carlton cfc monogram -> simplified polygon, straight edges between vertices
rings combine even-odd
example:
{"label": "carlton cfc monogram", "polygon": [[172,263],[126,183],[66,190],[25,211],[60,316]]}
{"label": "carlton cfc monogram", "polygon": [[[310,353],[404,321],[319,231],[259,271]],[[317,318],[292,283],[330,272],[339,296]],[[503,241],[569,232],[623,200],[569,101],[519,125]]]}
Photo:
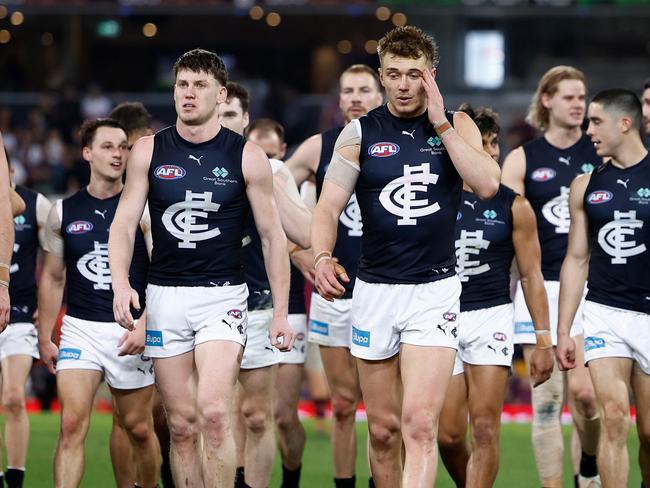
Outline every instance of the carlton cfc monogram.
{"label": "carlton cfc monogram", "polygon": [[212,192],[194,192],[187,190],[185,196],[185,200],[171,205],[165,210],[162,221],[167,231],[181,241],[177,244],[179,248],[196,249],[196,241],[204,241],[220,235],[220,228],[208,229],[208,224],[196,224],[196,218],[207,218],[209,212],[218,212],[220,205],[212,202]]}
{"label": "carlton cfc monogram", "polygon": [[430,173],[430,163],[424,163],[417,166],[404,165],[404,175],[393,180],[386,185],[380,194],[379,199],[383,207],[392,214],[400,217],[397,221],[397,226],[408,225],[417,225],[417,218],[432,214],[440,210],[440,205],[436,202],[430,204],[428,198],[416,199],[416,192],[427,192],[427,185],[436,185],[439,175]]}

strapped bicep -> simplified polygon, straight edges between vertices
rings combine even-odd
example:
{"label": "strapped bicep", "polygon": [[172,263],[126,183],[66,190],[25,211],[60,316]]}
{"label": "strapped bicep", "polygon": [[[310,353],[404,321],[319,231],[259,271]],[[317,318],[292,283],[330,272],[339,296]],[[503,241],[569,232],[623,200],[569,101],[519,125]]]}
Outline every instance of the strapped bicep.
{"label": "strapped bicep", "polygon": [[57,200],[55,204],[51,208],[45,225],[43,243],[43,248],[48,252],[59,257],[63,258],[64,254],[64,244],[62,236],[62,200]]}
{"label": "strapped bicep", "polygon": [[355,119],[344,127],[336,141],[330,163],[324,179],[351,193],[353,192],[360,172],[359,156],[361,141],[361,127],[358,120]]}

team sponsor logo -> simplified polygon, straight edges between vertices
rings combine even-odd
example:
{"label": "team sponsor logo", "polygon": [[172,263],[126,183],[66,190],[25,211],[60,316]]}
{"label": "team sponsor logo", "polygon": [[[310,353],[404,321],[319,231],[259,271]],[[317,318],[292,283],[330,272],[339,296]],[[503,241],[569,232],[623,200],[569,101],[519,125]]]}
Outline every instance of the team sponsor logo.
{"label": "team sponsor logo", "polygon": [[475,258],[479,255],[481,250],[489,247],[490,241],[483,239],[484,234],[482,230],[472,231],[461,230],[461,234],[459,239],[455,241],[456,265],[456,271],[461,282],[468,282],[471,276],[479,275],[490,270],[489,263],[481,264],[480,260]]}
{"label": "team sponsor logo", "polygon": [[394,156],[400,151],[400,147],[396,144],[391,142],[380,142],[376,143],[369,147],[368,154],[373,157],[377,157],[381,158]]}
{"label": "team sponsor logo", "polygon": [[182,167],[175,165],[167,164],[156,167],[154,171],[154,176],[159,179],[168,180],[177,180],[183,178],[186,174],[186,170]]}
{"label": "team sponsor logo", "polygon": [[569,232],[570,224],[569,195],[570,188],[562,186],[560,189],[560,194],[546,203],[542,208],[542,214],[547,221],[555,227],[555,233],[560,234],[566,234]]}
{"label": "team sponsor logo", "polygon": [[497,216],[497,212],[491,209],[490,209],[483,211],[483,216],[487,219],[492,220],[496,218]]}
{"label": "team sponsor logo", "polygon": [[515,322],[515,334],[525,334],[534,333],[534,326],[532,322]]}
{"label": "team sponsor logo", "polygon": [[163,347],[164,345],[162,331],[156,330],[151,330],[147,329],[146,334],[145,345],[151,347]]}
{"label": "team sponsor logo", "polygon": [[238,320],[243,318],[243,314],[242,310],[236,309],[232,309],[227,312],[227,315],[234,318],[234,319],[238,319]]}
{"label": "team sponsor logo", "polygon": [[14,218],[14,223],[17,225],[24,225],[26,221],[26,219],[23,215],[19,215]]}
{"label": "team sponsor logo", "polygon": [[399,217],[397,221],[397,226],[408,225],[417,225],[417,219],[434,213],[441,209],[437,202],[430,203],[428,198],[417,199],[416,194],[422,192],[426,193],[429,185],[436,185],[439,176],[430,172],[430,163],[424,163],[417,166],[404,165],[404,175],[393,180],[387,184],[381,192],[379,198],[381,204],[387,211]]}
{"label": "team sponsor logo", "polygon": [[598,190],[590,193],[587,197],[587,202],[590,204],[600,204],[605,203],[613,199],[613,195],[610,191],[604,190]]}
{"label": "team sponsor logo", "polygon": [[615,211],[613,220],[603,226],[598,233],[598,242],[601,247],[608,255],[612,257],[611,264],[627,264],[627,258],[646,252],[646,246],[642,243],[638,245],[633,238],[637,229],[643,228],[644,222],[636,218],[636,210],[632,210],[627,212]]}
{"label": "team sponsor logo", "polygon": [[324,322],[318,321],[311,319],[310,322],[310,332],[326,336],[329,336],[329,324]]}
{"label": "team sponsor logo", "polygon": [[365,347],[370,347],[370,331],[364,331],[360,330],[353,326],[352,329],[352,342],[358,346]]}
{"label": "team sponsor logo", "polygon": [[592,173],[595,168],[596,167],[592,164],[590,163],[586,163],[582,165],[581,168],[582,173]]}
{"label": "team sponsor logo", "polygon": [[355,194],[353,193],[350,198],[346,207],[340,216],[339,220],[348,230],[348,236],[355,237],[363,236],[362,227],[361,212]]}
{"label": "team sponsor logo", "polygon": [[439,147],[442,145],[442,141],[439,136],[432,136],[427,140],[427,144],[432,147]]}
{"label": "team sponsor logo", "polygon": [[549,181],[556,177],[557,173],[554,169],[545,167],[539,168],[532,172],[531,179],[537,182],[544,182]]}
{"label": "team sponsor logo", "polygon": [[497,341],[501,342],[505,342],[507,339],[507,335],[504,333],[500,332],[496,332],[493,334],[493,338]]}
{"label": "team sponsor logo", "polygon": [[71,223],[66,227],[66,231],[68,234],[77,235],[84,234],[91,231],[93,228],[93,224],[87,221],[83,221],[75,221]]}
{"label": "team sponsor logo", "polygon": [[58,361],[65,360],[79,360],[81,356],[81,350],[74,348],[62,348],[59,350]]}
{"label": "team sponsor logo", "polygon": [[604,339],[597,337],[593,336],[589,336],[584,339],[584,348],[585,352],[601,348],[605,348],[606,343]]}
{"label": "team sponsor logo", "polygon": [[77,263],[77,269],[81,275],[93,283],[93,290],[110,290],[112,281],[109,265],[108,254],[108,244],[95,241],[93,250],[87,253],[80,258]]}
{"label": "team sponsor logo", "polygon": [[171,205],[165,211],[162,217],[162,221],[167,231],[179,240],[178,248],[195,249],[197,242],[207,240],[215,237],[221,234],[220,228],[216,227],[210,230],[208,224],[199,224],[196,222],[198,218],[207,218],[209,212],[218,212],[220,205],[212,202],[212,192],[199,192],[195,193],[189,190],[186,190],[185,200]]}
{"label": "team sponsor logo", "polygon": [[457,318],[457,314],[452,312],[447,312],[443,314],[443,319],[449,322],[455,322]]}
{"label": "team sponsor logo", "polygon": [[641,187],[643,188],[639,188],[636,193],[637,193],[638,196],[645,199],[650,198],[650,189],[645,187]]}
{"label": "team sponsor logo", "polygon": [[224,178],[228,176],[229,174],[228,170],[224,167],[220,167],[216,166],[212,171],[212,172],[216,177],[220,178]]}

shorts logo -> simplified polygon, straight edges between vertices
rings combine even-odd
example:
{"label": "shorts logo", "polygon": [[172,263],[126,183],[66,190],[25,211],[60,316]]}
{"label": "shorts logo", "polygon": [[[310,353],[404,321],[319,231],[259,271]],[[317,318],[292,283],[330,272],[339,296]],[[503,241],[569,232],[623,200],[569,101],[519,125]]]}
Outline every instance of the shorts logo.
{"label": "shorts logo", "polygon": [[154,176],[159,179],[168,180],[175,180],[183,178],[186,174],[186,170],[184,168],[174,165],[163,165],[155,168],[154,172]]}
{"label": "shorts logo", "polygon": [[305,340],[305,334],[301,332],[296,335],[296,342],[303,341]]}
{"label": "shorts logo", "polygon": [[[444,324],[438,324],[436,329],[440,330],[447,337],[450,325],[446,323]],[[450,332],[450,333],[453,338],[457,338],[458,334],[458,332],[457,327],[453,327]]]}
{"label": "shorts logo", "polygon": [[237,309],[232,309],[227,312],[227,315],[234,318],[235,319],[242,319],[243,317],[243,313],[241,310]]}
{"label": "shorts logo", "polygon": [[590,351],[594,349],[605,348],[605,340],[601,338],[593,336],[590,336],[585,338],[584,342],[584,346],[585,352]]}
{"label": "shorts logo", "polygon": [[66,233],[74,235],[84,234],[91,231],[93,228],[93,223],[86,221],[75,221],[71,223],[66,227]]}
{"label": "shorts logo", "polygon": [[146,329],[146,336],[145,345],[151,347],[160,347],[164,346],[164,343],[162,335],[162,331],[152,330]]}
{"label": "shorts logo", "polygon": [[611,192],[604,190],[598,190],[589,194],[586,201],[590,204],[600,204],[605,203],[613,199],[613,195]]}
{"label": "shorts logo", "polygon": [[377,157],[381,158],[393,156],[397,154],[400,150],[400,147],[398,145],[391,142],[380,142],[376,143],[369,147],[368,154],[373,157]]}
{"label": "shorts logo", "polygon": [[63,348],[59,350],[58,360],[79,360],[81,356],[81,350],[74,348]]}
{"label": "shorts logo", "polygon": [[537,182],[545,182],[551,180],[555,177],[557,173],[554,169],[550,168],[543,167],[536,170],[531,174],[531,179]]}
{"label": "shorts logo", "polygon": [[534,333],[534,326],[532,322],[515,322],[515,334],[523,334]]}
{"label": "shorts logo", "polygon": [[311,319],[310,322],[310,332],[326,336],[329,336],[329,324],[327,323],[318,321]]}
{"label": "shorts logo", "polygon": [[443,314],[443,319],[450,322],[455,322],[457,317],[457,313],[447,312]]}
{"label": "shorts logo", "polygon": [[507,340],[507,335],[501,332],[496,332],[493,334],[493,338],[497,341],[503,342]]}
{"label": "shorts logo", "polygon": [[363,331],[358,329],[353,326],[352,329],[352,342],[356,345],[362,347],[370,347],[370,331]]}

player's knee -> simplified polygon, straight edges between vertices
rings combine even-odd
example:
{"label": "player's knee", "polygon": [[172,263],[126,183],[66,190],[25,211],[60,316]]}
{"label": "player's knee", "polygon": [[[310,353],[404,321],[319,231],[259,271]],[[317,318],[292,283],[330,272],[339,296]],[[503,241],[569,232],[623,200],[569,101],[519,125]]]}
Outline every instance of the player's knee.
{"label": "player's knee", "polygon": [[297,414],[297,410],[284,407],[286,408],[278,408],[275,410],[274,417],[278,430],[286,432],[296,427],[296,423],[300,421],[299,420]]}
{"label": "player's knee", "polygon": [[423,445],[432,445],[436,442],[437,432],[436,426],[437,424],[437,419],[432,412],[422,409],[418,409],[413,411],[406,411],[402,418],[402,429],[404,437]]}
{"label": "player's knee", "polygon": [[371,445],[375,451],[385,451],[394,449],[399,445],[401,445],[400,438],[400,426],[398,421],[392,421],[387,416],[379,421],[374,421],[369,424],[369,433]]}
{"label": "player's knee", "polygon": [[149,423],[146,418],[138,421],[125,421],[125,427],[132,442],[136,444],[143,444],[148,442],[152,433],[152,427],[150,421]]}
{"label": "player's knee", "polygon": [[598,408],[595,395],[595,391],[591,385],[575,385],[570,389],[574,400],[575,407],[579,414],[588,419],[594,418],[598,413]]}
{"label": "player's knee", "polygon": [[453,428],[447,428],[450,426],[447,426],[444,428],[441,427],[438,434],[438,444],[441,450],[453,450],[464,445],[465,441],[465,433]]}
{"label": "player's knee", "polygon": [[617,402],[607,402],[603,407],[603,414],[601,420],[601,426],[604,435],[606,435],[611,441],[626,442],[627,436],[629,429],[629,413],[624,406]]}
{"label": "player's knee", "polygon": [[354,418],[356,413],[357,401],[352,395],[334,394],[331,399],[332,413],[335,419],[340,422],[348,421]]}
{"label": "player's knee", "polygon": [[169,430],[171,441],[176,444],[192,442],[198,439],[198,428],[196,420],[194,417],[178,415],[179,414],[173,414],[169,416],[168,421]]}
{"label": "player's knee", "polygon": [[260,435],[261,434],[271,427],[272,414],[269,408],[244,408],[243,410],[244,420],[248,431],[254,434]]}
{"label": "player's knee", "polygon": [[2,400],[2,404],[5,411],[7,417],[16,417],[22,415],[25,411],[25,398],[24,391],[20,389],[11,389],[3,394]]}
{"label": "player's knee", "polygon": [[60,436],[61,440],[64,444],[71,443],[78,441],[82,438],[85,431],[85,427],[88,421],[83,416],[72,412],[63,412],[61,419]]}
{"label": "player's knee", "polygon": [[219,443],[225,436],[225,432],[230,413],[225,405],[216,402],[212,404],[200,407],[199,412],[199,417],[202,431],[211,439]]}
{"label": "player's knee", "polygon": [[471,422],[471,429],[473,441],[473,445],[477,447],[497,447],[499,436],[499,424],[497,419],[478,415],[473,418]]}

